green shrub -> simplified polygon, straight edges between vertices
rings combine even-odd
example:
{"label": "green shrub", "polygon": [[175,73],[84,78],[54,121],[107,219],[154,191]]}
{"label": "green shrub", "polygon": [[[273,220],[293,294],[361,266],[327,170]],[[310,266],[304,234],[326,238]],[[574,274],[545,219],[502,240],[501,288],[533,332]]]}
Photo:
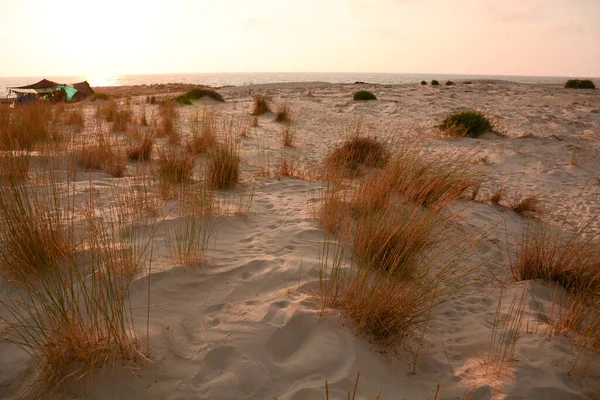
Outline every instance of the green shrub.
{"label": "green shrub", "polygon": [[421,83],[421,85],[427,85],[427,82],[424,80],[422,80]]}
{"label": "green shrub", "polygon": [[578,87],[580,81],[576,79],[569,79],[564,86],[566,88],[570,88],[574,89]]}
{"label": "green shrub", "polygon": [[445,84],[447,86],[451,86],[456,84],[452,81],[448,80]]}
{"label": "green shrub", "polygon": [[489,121],[481,112],[475,111],[465,111],[448,115],[443,121],[440,128],[454,136],[465,136],[476,137],[484,133],[492,130],[493,128]]}
{"label": "green shrub", "polygon": [[438,86],[439,84],[440,83],[436,80],[432,80],[431,85],[434,86]]}
{"label": "green shrub", "polygon": [[565,88],[578,89],[595,89],[595,87],[594,83],[590,80],[569,79],[564,86]]}
{"label": "green shrub", "polygon": [[368,91],[361,90],[354,93],[353,98],[354,101],[360,101],[377,100],[377,97],[372,93]]}
{"label": "green shrub", "polygon": [[581,80],[579,83],[578,88],[581,89],[594,89],[596,88],[594,83],[590,80]]}
{"label": "green shrub", "polygon": [[225,102],[224,98],[217,92],[213,90],[208,89],[204,89],[194,88],[186,93],[175,98],[176,101],[182,104],[190,105],[193,100],[201,99],[203,97],[208,97],[216,101],[221,102]]}

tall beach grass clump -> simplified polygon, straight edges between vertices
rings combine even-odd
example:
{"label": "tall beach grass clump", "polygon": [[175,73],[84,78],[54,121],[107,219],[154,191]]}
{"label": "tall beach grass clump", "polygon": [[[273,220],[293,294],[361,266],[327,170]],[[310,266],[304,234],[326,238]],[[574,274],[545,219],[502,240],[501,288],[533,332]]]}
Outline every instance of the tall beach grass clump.
{"label": "tall beach grass clump", "polygon": [[[93,192],[81,203],[75,201],[70,182],[57,180],[55,170],[51,170],[43,177],[45,184],[35,186],[14,181],[0,183],[0,238],[3,244],[0,250],[0,274],[10,282],[10,296],[0,301],[0,305],[7,311],[0,319],[4,327],[1,340],[17,345],[31,356],[36,368],[31,380],[23,383],[19,397],[48,398],[69,382],[89,377],[94,371],[119,361],[134,362],[141,354],[129,301],[129,287],[135,274],[145,265],[148,247],[151,243],[138,236],[123,236],[127,222],[119,217],[118,204],[105,211],[97,210]],[[77,221],[68,216],[77,211],[84,217]]]}
{"label": "tall beach grass clump", "polygon": [[487,117],[482,112],[470,110],[455,113],[445,117],[440,126],[441,129],[453,136],[462,136],[477,137],[487,132],[492,131],[493,127]]}
{"label": "tall beach grass clump", "polygon": [[0,107],[0,150],[33,150],[36,145],[60,139],[61,136],[56,128],[52,123],[54,119],[52,105],[44,103],[35,103],[13,109]]}
{"label": "tall beach grass clump", "polygon": [[209,154],[208,163],[206,173],[206,180],[210,188],[217,189],[227,189],[232,188],[238,183],[240,175],[240,161],[238,145],[233,138],[227,138],[224,144],[217,145]]}
{"label": "tall beach grass clump", "polygon": [[206,108],[204,108],[202,112],[201,124],[200,128],[193,129],[191,136],[187,142],[186,147],[188,152],[193,155],[205,154],[217,145],[217,136],[218,130],[216,116],[214,111]]}
{"label": "tall beach grass clump", "polygon": [[560,284],[564,288],[576,294],[583,294],[587,296],[594,296],[600,293],[600,241],[597,236],[586,236],[581,228],[575,230],[565,227],[554,226],[549,222],[542,222],[532,221],[527,226],[517,250],[516,258],[511,265],[511,270],[515,280],[521,280],[540,279]]}
{"label": "tall beach grass clump", "polygon": [[388,346],[396,346],[409,336],[426,328],[437,306],[451,294],[470,282],[469,276],[477,265],[464,265],[479,237],[475,234],[465,235],[455,228],[455,221],[459,213],[449,211],[448,206],[469,187],[480,179],[480,171],[472,167],[471,157],[437,155],[416,146],[406,138],[385,166],[368,174],[356,185],[343,184],[340,177],[335,178],[324,192],[319,217],[326,230],[338,237],[329,236],[323,245],[321,256],[320,281],[320,296],[322,311],[332,308],[341,310],[343,315],[353,321],[358,334],[373,338]]}

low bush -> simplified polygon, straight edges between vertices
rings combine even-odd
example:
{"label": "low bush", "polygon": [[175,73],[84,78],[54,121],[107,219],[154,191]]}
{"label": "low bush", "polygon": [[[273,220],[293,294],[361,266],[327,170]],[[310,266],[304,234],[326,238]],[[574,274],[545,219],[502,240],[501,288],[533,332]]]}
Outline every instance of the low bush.
{"label": "low bush", "polygon": [[389,153],[384,142],[375,137],[361,136],[357,134],[348,139],[340,146],[333,150],[326,158],[326,164],[331,167],[341,168],[355,170],[360,166],[375,167],[380,167],[385,165],[389,158]]}
{"label": "low bush", "polygon": [[456,84],[452,81],[448,80],[445,84],[447,86],[451,86]]}
{"label": "low bush", "polygon": [[427,82],[424,80],[422,80],[421,83],[421,85],[425,85],[423,86],[427,85]]}
{"label": "low bush", "polygon": [[263,95],[256,95],[254,98],[252,115],[256,116],[271,112],[269,101],[267,97]]}
{"label": "low bush", "polygon": [[209,89],[204,89],[194,88],[186,93],[175,98],[178,103],[183,104],[190,105],[193,99],[194,100],[200,99],[204,97],[208,97],[215,101],[221,102],[225,102],[225,101],[221,94],[213,90]]}
{"label": "low bush", "polygon": [[485,115],[477,111],[464,111],[449,115],[443,120],[440,128],[453,136],[463,136],[476,137],[493,129],[492,125]]}
{"label": "low bush", "polygon": [[431,85],[434,86],[438,86],[439,84],[440,83],[436,80],[432,80]]}
{"label": "low bush", "polygon": [[565,88],[580,89],[595,89],[595,85],[592,80],[587,80],[571,79],[566,82],[564,86]]}
{"label": "low bush", "polygon": [[368,91],[362,90],[354,93],[353,98],[354,101],[362,101],[377,100],[377,97],[372,93]]}

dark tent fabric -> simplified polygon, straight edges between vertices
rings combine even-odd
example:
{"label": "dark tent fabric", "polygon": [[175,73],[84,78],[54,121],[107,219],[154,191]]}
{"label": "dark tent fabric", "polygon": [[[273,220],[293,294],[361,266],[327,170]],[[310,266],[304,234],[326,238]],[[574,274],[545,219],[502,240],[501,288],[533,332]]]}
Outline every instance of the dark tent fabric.
{"label": "dark tent fabric", "polygon": [[92,89],[87,81],[86,81],[81,82],[70,85],[74,88],[80,92],[84,95],[87,96],[91,95],[95,93],[93,89]]}
{"label": "dark tent fabric", "polygon": [[30,85],[18,87],[14,87],[10,89],[43,89],[52,88],[60,85],[59,83],[53,82],[46,79],[42,79],[42,80],[36,83]]}

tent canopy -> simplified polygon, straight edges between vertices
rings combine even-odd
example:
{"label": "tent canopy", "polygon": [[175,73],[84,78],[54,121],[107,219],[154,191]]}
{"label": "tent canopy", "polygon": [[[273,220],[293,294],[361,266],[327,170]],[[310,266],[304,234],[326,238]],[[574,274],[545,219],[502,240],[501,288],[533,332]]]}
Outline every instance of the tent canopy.
{"label": "tent canopy", "polygon": [[81,93],[87,96],[95,93],[93,89],[92,89],[87,81],[82,81],[84,82],[80,82],[72,84],[71,86]]}
{"label": "tent canopy", "polygon": [[59,91],[63,90],[65,92],[67,101],[71,101],[75,97],[76,101],[95,93],[89,85],[87,81],[80,82],[70,85],[53,82],[43,78],[41,81],[30,85],[9,88],[9,93],[11,92],[23,94],[40,94],[51,93],[58,90]]}
{"label": "tent canopy", "polygon": [[45,79],[43,79],[38,82],[30,85],[29,85],[17,87],[12,87],[9,89],[17,89],[17,90],[14,91],[18,91],[18,89],[43,89],[55,88],[61,84]]}

